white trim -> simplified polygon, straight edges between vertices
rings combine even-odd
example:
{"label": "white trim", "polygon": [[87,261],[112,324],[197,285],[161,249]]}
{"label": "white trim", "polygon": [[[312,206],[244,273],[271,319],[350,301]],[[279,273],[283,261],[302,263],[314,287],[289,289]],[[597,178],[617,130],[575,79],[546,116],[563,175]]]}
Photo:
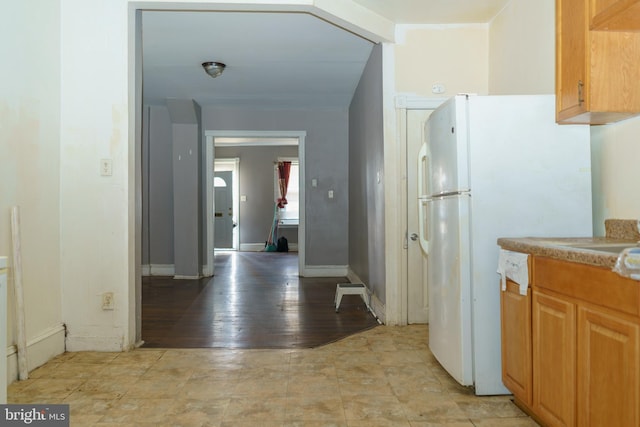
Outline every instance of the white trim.
{"label": "white trim", "polygon": [[134,347],[135,343],[124,345],[122,336],[102,336],[98,337],[94,336],[66,336],[66,350],[69,352],[92,351],[113,352],[120,352],[125,351]]}
{"label": "white trim", "polygon": [[[385,306],[373,292],[367,284],[349,267],[347,277],[350,283],[363,283],[367,289],[369,293],[369,308],[376,319],[381,323],[385,323]],[[377,316],[379,312],[381,315]]]}
{"label": "white trim", "polygon": [[162,265],[164,264],[152,264],[148,265],[142,265],[142,276],[174,276],[175,272],[174,264]]}
{"label": "white trim", "polygon": [[204,276],[197,276],[199,275],[194,276],[190,275],[175,275],[174,274],[173,279],[181,280],[179,279],[192,280],[196,280],[201,278]]}
{"label": "white trim", "polygon": [[348,268],[345,264],[345,266],[306,266],[303,276],[306,277],[346,277],[348,273]]}
{"label": "white trim", "polygon": [[[209,207],[207,210],[207,222],[205,225],[205,232],[207,240],[207,265],[212,266],[214,263],[214,251],[208,248],[214,248],[213,211],[214,213],[213,181],[215,161],[215,137],[219,136],[224,137],[258,137],[263,136],[267,137],[298,138],[299,180],[300,184],[299,201],[298,252],[298,268],[300,276],[305,276],[305,238],[306,234],[305,219],[305,185],[306,181],[305,162],[305,147],[306,131],[245,131],[239,130],[229,131],[205,130],[206,144],[206,173],[207,191],[205,197],[205,205]],[[247,244],[240,244],[240,250],[244,250],[243,246]],[[261,245],[261,251],[265,246]]]}
{"label": "white trim", "polygon": [[370,296],[370,303],[372,312],[382,324],[386,324],[386,308],[384,302],[383,304],[375,293]]}
{"label": "white trim", "polygon": [[395,105],[397,109],[427,109],[432,110],[437,108],[450,98],[442,97],[422,97],[410,95],[397,95],[395,98]]}
{"label": "white trim", "polygon": [[258,252],[263,251],[265,247],[264,243],[242,243],[244,244],[240,244],[240,251],[247,252]]}
{"label": "white trim", "polygon": [[[41,366],[56,356],[65,352],[65,329],[64,324],[60,323],[45,330],[40,334],[27,342],[27,363],[29,371]],[[11,345],[6,348],[7,370],[7,385],[18,379],[17,350],[15,345]]]}
{"label": "white trim", "polygon": [[219,138],[235,139],[232,142],[231,140],[225,141],[216,141],[216,146],[223,147],[259,146],[298,146],[298,138],[270,137],[261,136],[256,138],[246,137],[225,137],[219,136]]}

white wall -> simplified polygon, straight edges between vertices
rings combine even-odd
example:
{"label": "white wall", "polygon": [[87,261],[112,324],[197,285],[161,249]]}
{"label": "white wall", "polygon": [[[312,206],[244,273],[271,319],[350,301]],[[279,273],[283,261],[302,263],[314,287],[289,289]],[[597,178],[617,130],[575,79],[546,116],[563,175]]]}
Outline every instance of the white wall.
{"label": "white wall", "polygon": [[553,94],[555,90],[555,0],[512,0],[490,24],[489,39],[489,94]]}
{"label": "white wall", "polygon": [[592,161],[594,200],[594,231],[596,235],[605,235],[604,220],[612,218],[621,219],[640,219],[640,198],[638,188],[640,180],[640,141],[638,137],[640,133],[640,118],[633,118],[611,125],[591,127]]}
{"label": "white wall", "polygon": [[[534,2],[523,0],[512,0],[490,24],[490,43],[489,88],[491,94],[530,94],[555,92],[555,0],[541,0]],[[591,126],[593,194],[593,218],[595,235],[604,235],[604,220],[609,218],[640,219],[640,201],[633,184],[640,181],[640,169],[637,164],[640,157],[640,146],[637,136],[640,132],[640,119],[636,118],[605,126]]]}
{"label": "white wall", "polygon": [[[67,348],[72,351],[88,349],[96,350],[120,350],[130,347],[134,338],[130,291],[130,273],[134,239],[130,232],[130,212],[134,207],[129,198],[130,182],[135,180],[130,171],[129,101],[129,67],[127,4],[125,0],[111,1],[62,0],[61,17],[62,70],[61,77],[60,187],[61,275],[64,320],[68,328]],[[105,292],[114,292],[115,310],[104,312],[101,308],[101,295]],[[100,176],[100,159],[112,159],[113,176]]]}
{"label": "white wall", "polygon": [[[12,206],[19,205],[21,213],[21,235],[26,336],[28,345],[29,367],[33,369],[64,350],[64,332],[62,324],[60,261],[61,256],[59,223],[60,215],[59,185],[60,109],[60,39],[59,2],[48,0],[23,0],[3,4],[2,10],[3,18],[0,27],[0,55],[4,65],[0,70],[0,133],[0,255],[12,256],[10,211]],[[7,329],[9,346],[15,344],[14,293],[9,291],[9,305],[8,321],[0,320],[0,327]],[[10,348],[8,381],[16,379],[16,357]],[[13,267],[9,262],[9,289],[13,289]]]}

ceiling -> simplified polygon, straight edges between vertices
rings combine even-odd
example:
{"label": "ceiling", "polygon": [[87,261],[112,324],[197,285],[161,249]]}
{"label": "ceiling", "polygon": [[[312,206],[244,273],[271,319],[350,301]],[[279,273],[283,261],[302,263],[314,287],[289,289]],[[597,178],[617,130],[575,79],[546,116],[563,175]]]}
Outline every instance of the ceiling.
{"label": "ceiling", "polygon": [[[143,91],[145,104],[164,104],[166,98],[193,99],[201,105],[249,106],[267,108],[322,108],[348,107],[372,48],[371,42],[306,13],[203,12],[145,11],[143,15]],[[511,0],[352,0],[396,23],[428,24],[488,22]],[[226,63],[227,67],[222,75],[214,79],[205,74],[201,66],[204,61],[218,61]]]}

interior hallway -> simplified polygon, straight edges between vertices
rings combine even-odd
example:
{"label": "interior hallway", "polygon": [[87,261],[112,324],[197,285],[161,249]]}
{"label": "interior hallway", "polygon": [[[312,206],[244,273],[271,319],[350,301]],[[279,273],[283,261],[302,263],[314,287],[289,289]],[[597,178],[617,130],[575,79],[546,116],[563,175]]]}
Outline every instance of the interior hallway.
{"label": "interior hallway", "polygon": [[437,363],[427,348],[427,325],[401,327],[380,326],[322,347],[311,349],[138,349],[125,353],[99,353],[91,352],[65,353],[32,372],[28,380],[13,383],[8,389],[9,403],[70,403],[71,426],[205,426],[228,427],[244,426],[279,427],[365,427],[387,426],[400,427],[528,427],[537,425],[514,405],[508,396],[476,397],[469,389],[459,386]]}

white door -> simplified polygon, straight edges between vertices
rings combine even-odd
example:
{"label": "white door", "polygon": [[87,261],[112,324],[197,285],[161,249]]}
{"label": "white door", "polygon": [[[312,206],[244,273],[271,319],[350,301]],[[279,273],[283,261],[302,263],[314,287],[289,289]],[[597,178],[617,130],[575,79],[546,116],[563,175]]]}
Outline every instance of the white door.
{"label": "white door", "polygon": [[214,224],[214,248],[229,249],[233,247],[233,230],[234,226],[233,217],[233,184],[231,171],[214,172],[214,193],[215,201]]}
{"label": "white door", "polygon": [[418,158],[420,149],[424,142],[424,125],[432,110],[407,110],[407,210],[407,222],[408,236],[407,245],[408,257],[407,261],[408,265],[407,278],[408,283],[407,300],[407,320],[409,324],[427,323],[429,308],[427,290],[427,258],[419,243],[419,232],[420,226],[418,216],[418,211],[421,207],[418,202]]}

